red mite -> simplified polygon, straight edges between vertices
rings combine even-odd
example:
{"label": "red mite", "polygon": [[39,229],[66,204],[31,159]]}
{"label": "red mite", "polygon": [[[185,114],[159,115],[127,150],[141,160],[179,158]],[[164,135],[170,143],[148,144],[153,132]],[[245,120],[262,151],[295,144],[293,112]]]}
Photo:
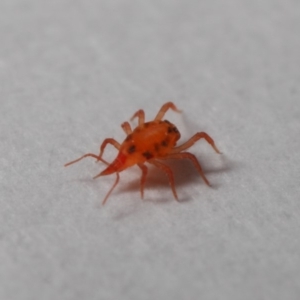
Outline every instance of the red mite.
{"label": "red mite", "polygon": [[[107,168],[93,178],[116,173],[116,179],[113,185],[103,200],[102,204],[105,204],[109,196],[119,181],[119,173],[124,170],[134,165],[138,166],[142,172],[140,188],[141,198],[143,198],[144,192],[144,187],[148,170],[146,163],[152,164],[166,173],[175,199],[178,200],[177,194],[175,189],[173,172],[168,166],[160,161],[170,159],[189,159],[193,164],[206,184],[210,185],[204,174],[200,164],[195,156],[185,150],[191,147],[199,139],[204,138],[213,148],[218,153],[220,153],[213,140],[209,135],[204,132],[198,132],[186,142],[180,146],[176,146],[176,142],[180,139],[180,134],[175,125],[166,120],[162,120],[167,110],[171,109],[177,112],[180,112],[172,102],[167,102],[161,108],[153,121],[145,122],[145,114],[143,110],[138,110],[131,119],[138,118],[138,126],[133,130],[128,122],[124,122],[121,126],[125,132],[127,136],[124,141],[120,144],[112,138],[108,138],[104,140],[100,147],[100,154],[96,155],[91,153],[86,154],[79,158],[66,164],[68,166],[86,157],[92,157],[106,164]],[[104,150],[108,143],[113,145],[119,152],[114,161],[110,164],[102,158]]]}

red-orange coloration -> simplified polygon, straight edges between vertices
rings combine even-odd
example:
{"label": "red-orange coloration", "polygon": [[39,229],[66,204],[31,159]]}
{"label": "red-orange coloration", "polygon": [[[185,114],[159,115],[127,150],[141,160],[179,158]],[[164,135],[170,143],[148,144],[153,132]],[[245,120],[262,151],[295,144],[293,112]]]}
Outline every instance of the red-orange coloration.
{"label": "red-orange coloration", "polygon": [[[220,152],[215,145],[213,140],[209,135],[204,132],[199,132],[182,145],[176,147],[176,142],[180,139],[180,134],[175,125],[166,120],[162,120],[167,110],[171,109],[177,112],[180,112],[172,102],[168,102],[163,105],[153,121],[149,122],[144,122],[145,114],[143,110],[138,110],[131,119],[138,118],[138,126],[133,130],[128,122],[125,122],[121,125],[127,136],[121,145],[112,138],[105,139],[101,145],[99,155],[88,153],[77,159],[64,165],[66,166],[70,165],[86,157],[92,157],[106,164],[107,168],[93,178],[116,173],[117,177],[114,183],[101,204],[104,204],[119,181],[119,173],[124,170],[136,164],[142,170],[141,185],[140,189],[142,199],[144,192],[144,187],[148,170],[146,162],[155,166],[165,172],[169,179],[169,182],[175,199],[178,200],[177,194],[175,189],[173,173],[171,169],[159,160],[172,159],[188,159],[192,162],[202,178],[207,185],[209,184],[197,159],[194,155],[188,152],[182,152],[192,146],[199,139],[204,138],[213,148],[216,152],[220,154]],[[113,145],[119,152],[115,160],[111,163],[106,162],[102,157],[105,148],[107,144]]]}

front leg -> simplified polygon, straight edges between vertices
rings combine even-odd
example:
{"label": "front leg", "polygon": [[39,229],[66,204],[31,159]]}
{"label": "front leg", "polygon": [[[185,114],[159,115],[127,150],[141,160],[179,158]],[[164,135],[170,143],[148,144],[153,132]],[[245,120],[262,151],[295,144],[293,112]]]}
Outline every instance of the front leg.
{"label": "front leg", "polygon": [[104,140],[100,147],[100,153],[98,156],[94,154],[90,153],[88,153],[75,160],[68,163],[64,165],[65,167],[75,163],[83,159],[83,158],[90,157],[96,158],[97,161],[101,161],[107,165],[109,165],[109,163],[102,158],[103,153],[105,148],[107,145],[108,144],[112,144],[115,148],[119,149],[120,148],[120,144],[115,140],[111,138],[108,138]]}
{"label": "front leg", "polygon": [[66,167],[79,161],[83,159],[84,158],[88,157],[92,157],[97,159],[97,161],[101,161],[107,165],[109,165],[109,163],[103,159],[101,157],[91,153],[88,153],[75,160],[65,164],[64,166]]}
{"label": "front leg", "polygon": [[102,143],[100,147],[100,152],[99,156],[101,159],[103,154],[105,147],[106,149],[107,144],[111,144],[112,145],[118,150],[120,149],[120,145],[115,139],[111,138],[106,138],[108,139],[105,139]]}

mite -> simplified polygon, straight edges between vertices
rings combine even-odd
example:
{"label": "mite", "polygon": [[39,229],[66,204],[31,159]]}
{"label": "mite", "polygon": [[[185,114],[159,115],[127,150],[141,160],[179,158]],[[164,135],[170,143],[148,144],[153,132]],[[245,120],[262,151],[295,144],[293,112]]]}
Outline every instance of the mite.
{"label": "mite", "polygon": [[[140,168],[142,173],[140,185],[141,199],[144,195],[144,188],[148,170],[146,163],[153,165],[163,171],[167,176],[175,199],[179,200],[175,189],[173,172],[163,161],[169,159],[186,159],[190,160],[206,184],[210,185],[204,174],[200,164],[195,156],[191,153],[184,151],[189,148],[197,141],[203,138],[211,145],[215,152],[220,153],[213,140],[206,132],[198,132],[186,142],[179,146],[175,146],[181,135],[175,125],[166,120],[163,120],[164,116],[168,109],[178,112],[182,112],[171,102],[167,102],[160,109],[153,121],[145,122],[145,114],[143,110],[139,110],[132,116],[131,121],[135,118],[138,118],[138,126],[132,130],[131,126],[128,122],[124,122],[121,126],[127,136],[121,144],[111,137],[104,140],[100,147],[100,151],[99,155],[88,153],[75,160],[64,165],[68,166],[75,163],[86,157],[92,157],[108,166],[100,173],[94,177],[95,178],[116,173],[116,179],[113,185],[105,197],[102,203],[104,205],[113,190],[119,181],[119,173],[124,170],[135,165]],[[118,155],[110,164],[102,158],[105,149],[108,144],[113,145],[118,151]]]}

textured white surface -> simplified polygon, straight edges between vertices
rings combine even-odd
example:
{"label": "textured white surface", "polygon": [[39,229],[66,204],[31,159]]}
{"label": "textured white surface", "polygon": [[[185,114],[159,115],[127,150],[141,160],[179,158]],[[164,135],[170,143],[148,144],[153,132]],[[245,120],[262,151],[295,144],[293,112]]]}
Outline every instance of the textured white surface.
{"label": "textured white surface", "polygon": [[[300,34],[300,1],[259,0],[141,1],[2,0],[0,4],[0,138],[0,300],[101,299],[250,299],[300,299],[300,138]],[[178,125],[184,141],[197,131],[207,131],[225,155],[219,157],[203,140],[190,149],[200,159],[213,188],[206,187],[188,162],[172,164],[176,177],[177,192],[182,203],[174,201],[165,176],[153,170],[148,176],[144,201],[140,201],[139,188],[140,169],[134,168],[122,173],[120,183],[103,208],[99,204],[115,179],[113,175],[93,181],[92,177],[104,168],[88,159],[66,169],[62,165],[86,152],[97,152],[103,138],[113,137],[120,141],[125,137],[119,125],[140,108],[145,109],[147,120],[152,118],[163,103],[171,99],[185,112],[181,116],[169,111],[166,117]],[[112,159],[116,151],[108,146],[106,157]]]}

